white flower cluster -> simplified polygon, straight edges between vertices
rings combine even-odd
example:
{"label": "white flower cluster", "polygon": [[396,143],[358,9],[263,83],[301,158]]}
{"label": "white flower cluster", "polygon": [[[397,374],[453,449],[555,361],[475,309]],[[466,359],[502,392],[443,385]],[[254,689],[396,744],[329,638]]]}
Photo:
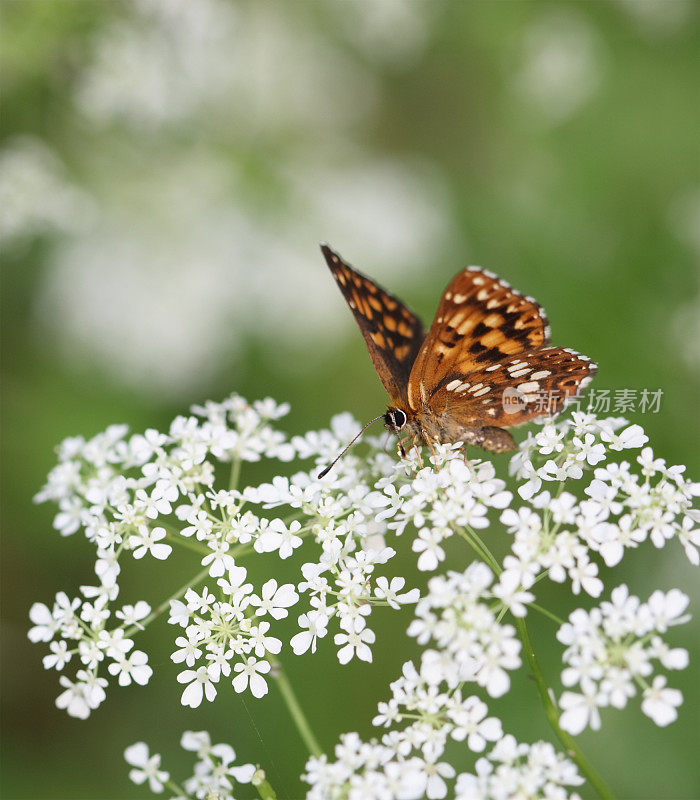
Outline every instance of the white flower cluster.
{"label": "white flower cluster", "polygon": [[197,758],[192,776],[186,779],[181,786],[172,781],[168,772],[161,769],[161,754],[150,754],[148,746],[143,742],[138,742],[125,749],[124,758],[132,768],[129,773],[130,780],[139,785],[148,781],[150,790],[155,793],[161,793],[166,787],[176,793],[182,798],[186,796],[203,800],[214,797],[220,800],[234,800],[232,793],[235,783],[246,784],[257,781],[257,769],[253,764],[234,765],[236,755],[233,748],[227,744],[212,744],[208,731],[185,731],[181,738],[181,746],[184,750],[195,753]]}
{"label": "white flower cluster", "polygon": [[215,684],[223,677],[230,677],[233,662],[233,689],[240,694],[249,687],[253,697],[260,698],[268,692],[268,685],[264,677],[271,669],[270,659],[281,651],[282,641],[270,634],[270,622],[262,618],[268,615],[276,620],[287,617],[287,609],[299,600],[292,584],[278,585],[275,579],[268,580],[262,587],[261,595],[254,594],[252,583],[245,583],[247,569],[231,565],[226,578],[218,578],[220,600],[205,587],[200,592],[188,588],[183,602],[172,600],[170,622],[182,626],[186,634],[175,639],[176,648],[171,657],[175,663],[184,663],[188,667],[178,675],[178,682],[187,684],[181,699],[182,704],[193,708],[200,705],[204,696],[209,701],[213,701],[217,693]]}
{"label": "white flower cluster", "polygon": [[[547,797],[568,798],[562,787],[580,785],[583,781],[573,764],[555,751],[551,745],[541,742],[531,745],[517,744],[512,736],[504,735],[500,719],[489,717],[487,705],[476,696],[464,696],[450,658],[437,651],[429,650],[423,653],[419,672],[411,661],[404,664],[401,677],[391,684],[392,696],[388,702],[380,703],[373,725],[391,728],[379,741],[363,742],[357,734],[345,734],[335,748],[335,762],[325,756],[309,759],[304,780],[311,785],[306,800],[384,800],[389,797],[401,800],[444,798],[456,776],[456,798],[463,800],[519,799]],[[454,768],[443,759],[449,739],[462,742],[474,753],[489,753],[477,761],[477,776],[466,773],[457,776]]]}
{"label": "white flower cluster", "polygon": [[[98,585],[82,587],[83,597],[71,598],[60,592],[52,608],[38,602],[31,610],[32,640],[52,643],[44,666],[61,670],[76,654],[81,664],[75,683],[64,676],[59,680],[66,690],[57,702],[72,715],[84,718],[104,700],[107,679],[98,673],[101,661],[109,660],[108,672],[124,686],[133,680],[144,685],[152,675],[147,655],[128,637],[168,607],[168,603],[153,614],[143,599],[116,612],[116,626],[109,628],[124,555],[165,561],[177,545],[197,552],[203,570],[170,602],[170,622],[185,629],[176,639],[172,660],[185,666],[177,679],[185,685],[181,703],[193,707],[216,696],[216,683],[232,674],[233,688],[261,698],[268,690],[266,676],[283,643],[270,632],[271,620],[283,619],[304,593],[309,599],[309,609],[299,616],[300,631],[289,642],[296,655],[316,650],[317,639],[326,636],[331,618],[339,624],[334,639],[341,664],[355,658],[371,662],[375,634],[366,624],[373,606],[398,607],[418,600],[418,590],[404,591],[405,578],[377,576],[374,569],[396,555],[376,534],[387,529],[374,516],[389,501],[374,487],[371,472],[361,481],[358,459],[348,460],[339,476],[324,484],[305,472],[240,492],[233,487],[241,464],[271,457],[284,462],[314,452],[324,457],[334,454],[357,425],[347,414],[333,419],[332,430],[288,439],[271,424],[289,411],[269,399],[249,404],[235,394],[223,402],[194,407],[192,416],[175,418],[167,434],[152,430],[129,436],[127,426],[115,425],[89,440],[77,436],[61,443],[58,464],[35,499],[59,504],[54,526],[63,536],[82,531],[95,548]],[[269,580],[256,590],[235,560],[252,553],[291,557],[308,537],[320,551],[313,561],[301,564],[298,587]],[[293,513],[285,519],[254,514],[251,502],[269,509],[284,502],[290,504]],[[232,473],[224,489],[216,480],[222,464]],[[216,580],[218,587],[196,586],[208,576]],[[379,452],[376,457],[391,465],[391,459]]]}
{"label": "white flower cluster", "polygon": [[544,800],[581,800],[576,792],[568,793],[565,787],[582,785],[583,780],[577,772],[574,764],[556,751],[550,743],[541,741],[530,745],[517,742],[512,735],[505,735],[487,755],[476,762],[475,774],[460,774],[456,785],[455,800]]}
{"label": "white flower cluster", "polygon": [[390,501],[388,508],[378,516],[390,520],[387,527],[400,535],[410,523],[417,529],[418,535],[411,546],[418,555],[418,568],[423,571],[434,571],[445,558],[443,541],[466,528],[472,531],[487,528],[490,524],[487,512],[489,508],[502,509],[510,504],[513,497],[511,492],[505,490],[505,481],[496,477],[493,462],[475,460],[468,463],[463,459],[461,445],[436,446],[438,471],[431,465],[416,471],[416,455],[412,455],[411,468],[396,468],[391,475],[378,483]]}
{"label": "white flower cluster", "polygon": [[654,672],[653,661],[658,661],[665,669],[684,670],[689,664],[688,651],[682,648],[670,648],[661,637],[670,627],[687,622],[690,617],[684,613],[689,603],[688,597],[677,589],[667,592],[655,591],[645,604],[630,593],[624,584],[611,591],[611,600],[590,611],[578,609],[571,614],[568,622],[559,629],[557,637],[566,647],[563,657],[566,667],[562,673],[562,684],[568,687],[578,686],[578,692],[565,691],[559,700],[563,712],[560,719],[561,727],[573,734],[578,734],[588,726],[598,730],[601,725],[599,710],[605,707],[624,708],[640,687],[643,694],[642,711],[660,726],[666,726],[677,719],[677,708],[684,701],[681,692],[667,687],[665,675],[655,675],[650,684],[648,680]]}
{"label": "white flower cluster", "polygon": [[102,587],[84,586],[80,588],[84,598],[69,598],[63,591],[57,594],[52,609],[42,603],[34,603],[30,610],[30,620],[34,623],[28,634],[32,642],[50,642],[50,654],[44,657],[43,664],[46,669],[61,670],[76,656],[81,666],[76,673],[76,680],[72,681],[64,674],[58,680],[64,690],[56,699],[57,708],[66,710],[70,716],[85,719],[106,699],[107,679],[99,675],[99,666],[106,661],[109,674],[118,677],[119,686],[127,686],[134,682],[141,685],[147,684],[153,672],[145,652],[133,649],[134,641],[126,634],[141,627],[150,612],[150,607],[145,601],[123,606],[114,615],[122,622],[111,630],[106,627],[112,613],[108,606],[109,600],[114,598],[114,593],[106,591]]}
{"label": "white flower cluster", "polygon": [[[464,691],[469,682],[496,698],[510,691],[510,671],[521,667],[521,642],[528,642],[523,617],[537,611],[558,622],[564,653],[559,735],[600,727],[599,709],[624,706],[639,689],[644,713],[662,726],[675,720],[682,697],[651,664],[656,660],[667,670],[687,667],[688,653],[662,641],[667,628],[686,622],[687,597],[678,590],[655,591],[645,604],[620,587],[598,609],[574,611],[564,625],[555,613],[538,605],[535,591],[541,579],[570,584],[572,594],[600,595],[604,586],[599,570],[615,566],[629,549],[649,539],[658,547],[678,538],[692,563],[697,563],[699,538],[691,505],[699,487],[654,455],[640,426],[577,412],[530,435],[510,462],[518,494],[508,491],[491,461],[466,460],[459,445],[439,446],[427,465],[415,451],[402,461],[384,451],[380,438],[366,437],[364,454],[349,453],[321,480],[317,474],[360,427],[348,414],[333,418],[330,429],[289,438],[273,424],[289,409],[269,399],[250,404],[236,394],[219,403],[208,403],[175,420],[167,432],[130,436],[125,426],[113,426],[89,440],[70,438],[59,447],[59,461],[36,500],[51,500],[60,506],[53,525],[65,536],[82,530],[95,549],[96,586],[82,586],[80,598],[60,592],[51,608],[38,602],[31,608],[31,640],[51,643],[44,665],[61,671],[73,658],[79,665],[74,682],[62,675],[58,706],[83,719],[104,700],[107,681],[100,665],[122,685],[148,682],[152,674],[146,653],[135,649],[133,636],[167,610],[177,631],[171,659],[181,665],[182,703],[193,708],[216,697],[222,677],[232,681],[233,689],[261,699],[282,669],[276,658],[286,648],[296,656],[315,653],[320,641],[332,637],[340,663],[372,660],[376,635],[370,624],[376,608],[417,604],[407,632],[425,647],[418,670],[409,662],[373,723],[389,728],[379,740],[366,743],[350,733],[336,747],[336,761],[312,757],[306,772],[310,798],[444,798],[452,783],[457,798],[566,798],[580,780],[572,765],[546,744],[523,745],[506,736],[481,700]],[[191,580],[154,609],[144,599],[114,610],[125,556],[154,558],[153,567],[167,560],[176,546],[196,559]],[[431,577],[423,597],[390,567],[400,543],[411,546],[421,571],[434,571],[446,557],[444,542],[451,538],[468,546],[478,558],[465,569]],[[243,464],[264,459],[310,459],[315,466],[253,486],[238,483]],[[298,569],[296,580],[282,584],[272,577],[255,586],[241,559],[289,559]],[[473,774],[458,775],[444,754],[449,740],[466,741],[471,752],[482,753]],[[138,777],[166,785],[158,759],[139,745],[129,752]],[[492,527],[510,532],[510,550],[499,562],[490,551],[484,531]],[[197,767],[199,777],[228,775],[229,751],[213,767]],[[295,606],[299,628],[287,637],[281,622]],[[635,460],[617,460],[619,451],[643,447]],[[539,670],[527,645],[527,659],[536,676]],[[553,726],[556,706],[547,707]]]}
{"label": "white flower cluster", "polygon": [[[511,462],[511,471],[524,482],[517,491],[528,504],[505,509],[499,518],[514,538],[511,554],[505,558],[500,583],[515,592],[529,590],[544,571],[552,581],[561,583],[569,578],[573,592],[599,596],[603,588],[598,566],[591,556],[598,552],[609,568],[620,562],[626,549],[636,547],[649,537],[657,548],[675,537],[681,542],[690,561],[697,565],[700,534],[696,526],[697,512],[692,509],[693,498],[700,494],[700,486],[683,478],[683,466],[666,467],[664,460],[655,458],[650,447],[645,447],[636,459],[641,475],[635,473],[628,461],[608,462],[611,452],[640,447],[649,441],[639,425],[626,426],[625,420],[617,418],[598,419],[590,414],[575,411],[572,416],[547,425],[527,438]],[[594,467],[594,477],[583,490],[587,498],[580,501],[570,492],[562,490],[585,476]],[[557,482],[553,491],[541,491],[544,482]]]}
{"label": "white flower cluster", "polygon": [[[428,585],[428,593],[416,606],[416,617],[409,627],[408,634],[416,637],[420,645],[432,641],[449,665],[451,681],[473,681],[484,688],[491,697],[500,697],[510,689],[510,680],[507,671],[521,666],[520,652],[521,646],[513,626],[498,622],[501,600],[492,593],[500,587],[490,589],[494,575],[483,562],[473,562],[464,573],[449,572],[445,575],[431,579]],[[493,607],[488,605],[490,599]]]}
{"label": "white flower cluster", "polygon": [[[30,612],[32,642],[50,642],[50,654],[43,659],[45,668],[62,670],[75,656],[80,665],[74,682],[64,675],[59,680],[65,691],[57,698],[57,705],[73,716],[84,718],[104,700],[108,680],[98,672],[103,661],[109,662],[107,670],[123,686],[133,682],[146,685],[152,674],[146,653],[135,649],[131,636],[156,616],[144,599],[113,612],[111,606],[119,594],[119,577],[125,552],[138,559],[148,555],[162,562],[172,553],[171,541],[187,544],[196,532],[206,573],[219,578],[228,569],[229,600],[236,600],[241,573],[228,553],[231,543],[250,541],[249,531],[261,528],[259,521],[226,516],[232,492],[214,492],[214,459],[225,462],[257,461],[263,456],[289,460],[295,451],[270,424],[289,410],[267,399],[251,405],[234,395],[222,403],[193,408],[195,416],[175,418],[167,435],[153,430],[127,437],[128,427],[116,424],[89,440],[78,437],[65,440],[58,450],[59,462],[36,497],[37,502],[51,500],[60,506],[53,525],[64,536],[81,530],[96,549],[95,571],[99,584],[81,587],[81,596],[72,598],[59,591],[52,607],[36,602]],[[239,617],[241,610],[223,605],[208,610],[219,613],[229,629],[211,631],[215,616],[203,623],[201,615],[206,607],[207,591],[196,601],[190,588],[184,605],[175,616],[195,641],[206,649],[210,679],[227,673],[220,659],[232,649],[224,644],[236,640],[236,653],[276,649],[278,640],[265,636],[270,624],[261,620],[254,624]],[[296,594],[281,586],[270,604],[267,584],[255,613],[276,615],[275,608],[296,601]],[[256,673],[266,669],[249,656],[238,666],[237,688],[250,680],[251,689],[261,690]],[[204,690],[211,694],[209,684],[188,674],[180,674],[181,681],[190,683],[182,700],[191,705]],[[182,657],[183,645],[178,640],[174,661],[190,660],[191,654]],[[166,519],[183,520],[178,532]],[[246,597],[242,611],[256,598]],[[235,626],[245,626],[245,635]]]}

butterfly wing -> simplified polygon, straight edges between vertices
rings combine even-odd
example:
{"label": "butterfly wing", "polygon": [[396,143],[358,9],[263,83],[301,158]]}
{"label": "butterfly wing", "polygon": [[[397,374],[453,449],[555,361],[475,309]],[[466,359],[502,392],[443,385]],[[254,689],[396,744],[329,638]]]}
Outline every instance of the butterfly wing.
{"label": "butterfly wing", "polygon": [[424,338],[423,328],[419,319],[400,301],[346,263],[326,245],[321,245],[321,249],[328,265],[343,295],[351,309],[365,340],[373,364],[393,403],[406,406],[408,382],[412,367]]}
{"label": "butterfly wing", "polygon": [[569,349],[553,347],[526,351],[468,374],[455,372],[441,379],[437,387],[432,390],[428,405],[431,413],[445,417],[457,432],[461,428],[477,428],[492,426],[503,428],[519,425],[539,417],[553,416],[562,410],[568,400],[575,398],[585,387],[595,374],[597,367],[589,358]]}
{"label": "butterfly wing", "polygon": [[409,379],[408,398],[411,409],[418,409],[445,384],[450,376],[465,376],[520,353],[541,347],[549,342],[550,330],[544,310],[532,298],[523,296],[491,273],[476,267],[469,267],[454,277],[443,294],[433,322],[414,364]]}

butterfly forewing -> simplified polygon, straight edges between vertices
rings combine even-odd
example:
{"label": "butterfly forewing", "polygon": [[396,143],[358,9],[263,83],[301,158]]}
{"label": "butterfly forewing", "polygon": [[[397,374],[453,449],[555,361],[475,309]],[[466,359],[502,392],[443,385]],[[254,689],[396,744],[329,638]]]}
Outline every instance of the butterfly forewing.
{"label": "butterfly forewing", "polygon": [[346,263],[325,244],[321,248],[328,265],[362,332],[374,366],[393,403],[406,406],[408,381],[414,361],[424,339],[422,323],[403,303]]}
{"label": "butterfly forewing", "polygon": [[418,409],[455,375],[467,375],[503,361],[511,356],[546,345],[549,341],[549,327],[544,311],[532,298],[524,297],[491,273],[474,267],[469,267],[455,276],[444,292],[433,322],[414,364],[409,378],[408,399],[411,408]]}
{"label": "butterfly forewing", "polygon": [[596,366],[590,359],[569,349],[550,347],[522,353],[468,374],[456,373],[442,380],[428,403],[433,414],[446,414],[457,423],[466,427],[494,426],[505,427],[520,425],[533,419],[553,415],[561,411],[567,401],[579,394],[595,374]]}

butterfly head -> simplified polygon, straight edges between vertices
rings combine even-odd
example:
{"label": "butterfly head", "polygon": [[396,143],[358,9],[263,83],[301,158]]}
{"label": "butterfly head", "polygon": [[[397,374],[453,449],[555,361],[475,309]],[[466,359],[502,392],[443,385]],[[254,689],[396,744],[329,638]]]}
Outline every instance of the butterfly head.
{"label": "butterfly head", "polygon": [[385,427],[398,435],[407,422],[407,416],[405,412],[400,409],[390,406],[384,416]]}

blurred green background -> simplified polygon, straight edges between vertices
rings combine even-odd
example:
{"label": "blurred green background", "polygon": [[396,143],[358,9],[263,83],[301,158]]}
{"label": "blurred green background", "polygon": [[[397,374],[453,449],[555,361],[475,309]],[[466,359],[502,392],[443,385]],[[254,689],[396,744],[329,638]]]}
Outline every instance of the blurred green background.
{"label": "blurred green background", "polygon": [[[92,435],[114,421],[162,428],[192,403],[232,392],[292,402],[288,431],[324,427],[332,414],[345,409],[366,420],[386,402],[358,333],[317,249],[323,239],[430,319],[445,283],[466,262],[487,266],[546,306],[556,343],[579,349],[601,363],[596,388],[664,389],[660,414],[630,414],[645,427],[658,454],[697,473],[700,213],[698,81],[699,5],[691,0],[611,0],[607,2],[294,2],[18,0],[2,6],[3,109],[0,160],[0,235],[2,244],[3,798],[118,798],[151,796],[128,782],[123,747],[141,738],[162,754],[174,778],[190,773],[177,745],[181,730],[205,728],[266,768],[281,797],[298,797],[305,754],[278,694],[244,702],[222,686],[217,703],[192,710],[181,708],[166,624],[149,630],[146,646],[157,675],[148,688],[111,689],[104,705],[85,723],[54,709],[58,678],[40,667],[44,650],[26,640],[28,607],[90,580],[93,550],[79,535],[63,540],[51,528],[53,509],[30,502],[54,462],[53,447],[68,434]],[[700,797],[697,744],[700,727],[699,630],[696,622],[668,638],[691,649],[692,667],[671,680],[687,696],[678,723],[663,731],[641,714],[636,700],[623,712],[604,713],[602,733],[582,735],[582,745],[621,798],[683,800]],[[284,659],[323,746],[329,751],[344,730],[369,735],[374,709],[414,647],[404,636],[408,615],[376,615],[375,664],[340,667],[328,639],[317,656]],[[696,574],[674,542],[666,550],[634,550],[607,584],[626,582],[641,596],[677,585],[700,602]],[[522,672],[508,697],[489,704],[524,741],[549,736],[533,685]],[[164,598],[191,572],[185,557],[163,570],[139,563],[124,584],[123,600]],[[553,683],[560,659],[549,624],[533,619],[533,636]],[[250,570],[294,580],[290,565],[269,561]],[[546,602],[571,610],[566,594],[552,591]],[[410,571],[414,556],[403,553],[395,567]],[[258,466],[246,476],[255,482],[271,475]],[[463,564],[464,553],[455,548],[449,565]]]}

